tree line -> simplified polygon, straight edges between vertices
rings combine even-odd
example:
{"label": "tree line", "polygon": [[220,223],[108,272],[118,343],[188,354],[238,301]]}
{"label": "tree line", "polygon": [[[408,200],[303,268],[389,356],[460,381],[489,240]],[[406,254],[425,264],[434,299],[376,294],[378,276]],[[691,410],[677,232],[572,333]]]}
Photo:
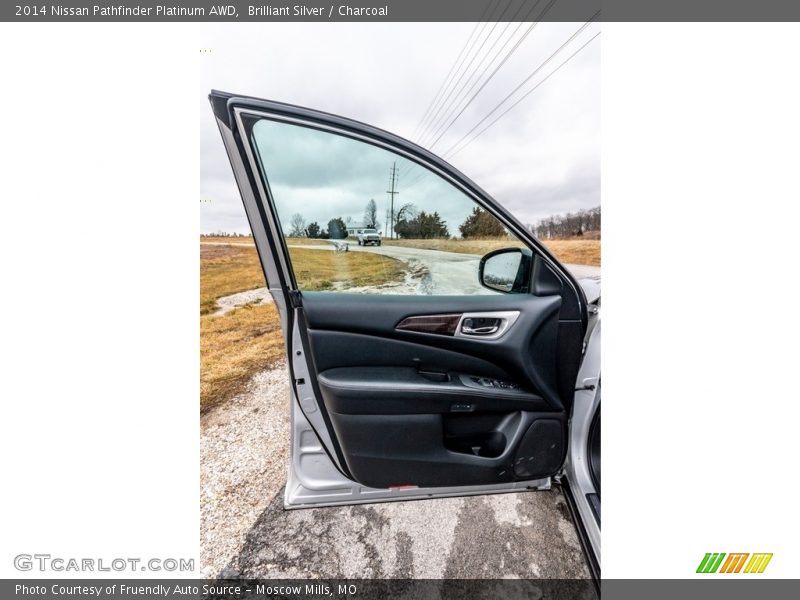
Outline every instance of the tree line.
{"label": "tree line", "polygon": [[233,238],[240,237],[252,237],[251,233],[244,234],[242,233],[238,233],[234,232],[234,233],[225,232],[220,230],[215,233],[201,233],[199,237],[235,237]]}
{"label": "tree line", "polygon": [[[528,226],[531,232],[540,239],[557,239],[581,237],[587,234],[599,235],[601,228],[601,210],[599,206],[594,208],[550,216]],[[394,214],[389,216],[394,225],[393,230],[395,235],[402,239],[431,239],[452,237],[446,222],[437,211],[431,212],[421,210],[414,204],[408,203],[395,210]],[[305,237],[317,239],[346,239],[349,219],[345,220],[340,217],[331,218],[324,226],[315,221],[308,224],[300,213],[295,213],[290,220],[288,237]],[[475,205],[472,211],[458,227],[458,232],[462,238],[490,238],[507,236],[507,230],[492,214]],[[373,199],[366,204],[362,226],[379,230],[381,225],[377,218],[377,208]]]}
{"label": "tree line", "polygon": [[570,212],[563,214],[555,215],[542,219],[535,224],[528,226],[538,239],[558,239],[580,237],[590,233],[599,235],[601,230],[601,208],[598,206],[590,209],[583,209],[576,212]]}
{"label": "tree line", "polygon": [[[347,237],[347,229],[350,219],[345,220],[340,217],[336,217],[328,221],[326,229],[315,221],[307,224],[301,213],[294,213],[290,219],[288,237],[306,237],[316,239],[343,239]],[[380,224],[377,217],[377,205],[372,198],[366,205],[362,225],[363,228],[380,229]]]}
{"label": "tree line", "polygon": [[[415,204],[409,203],[400,207],[389,217],[392,221],[394,234],[401,239],[423,239],[448,238],[452,236],[446,222],[437,211],[431,212],[420,210]],[[347,222],[339,216],[328,221],[326,228],[315,221],[308,224],[300,213],[296,213],[290,218],[288,237],[305,237],[317,239],[343,239],[347,237]],[[463,223],[457,227],[462,238],[499,237],[506,235],[505,228],[494,216],[476,205]],[[380,229],[380,224],[377,219],[377,208],[373,199],[366,204],[362,227],[367,228]]]}

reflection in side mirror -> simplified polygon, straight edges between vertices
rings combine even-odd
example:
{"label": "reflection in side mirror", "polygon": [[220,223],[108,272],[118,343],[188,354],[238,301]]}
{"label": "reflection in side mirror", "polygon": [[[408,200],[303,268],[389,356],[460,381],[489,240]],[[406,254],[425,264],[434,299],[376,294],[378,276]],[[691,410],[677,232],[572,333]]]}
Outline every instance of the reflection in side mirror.
{"label": "reflection in side mirror", "polygon": [[488,253],[481,259],[479,269],[479,280],[482,285],[490,289],[506,293],[524,293],[529,291],[530,275],[530,269],[532,254],[527,248],[505,248]]}

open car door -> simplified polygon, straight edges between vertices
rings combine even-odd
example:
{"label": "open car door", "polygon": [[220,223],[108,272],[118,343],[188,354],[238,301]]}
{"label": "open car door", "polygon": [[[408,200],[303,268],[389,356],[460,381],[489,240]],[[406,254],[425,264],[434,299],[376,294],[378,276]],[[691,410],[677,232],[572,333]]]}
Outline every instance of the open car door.
{"label": "open car door", "polygon": [[[524,227],[463,174],[422,148],[384,131],[351,120],[285,104],[214,92],[209,97],[233,169],[269,288],[280,313],[291,378],[292,455],[284,501],[287,508],[488,493],[545,488],[564,465],[568,441],[568,426],[587,324],[586,298],[574,278]],[[375,228],[382,243],[360,246],[347,228]]]}

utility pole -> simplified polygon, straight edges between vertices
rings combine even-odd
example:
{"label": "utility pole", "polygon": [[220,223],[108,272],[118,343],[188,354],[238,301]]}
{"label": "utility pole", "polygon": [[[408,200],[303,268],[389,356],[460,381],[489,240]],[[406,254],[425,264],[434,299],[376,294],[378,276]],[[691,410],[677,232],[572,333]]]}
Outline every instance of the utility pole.
{"label": "utility pole", "polygon": [[390,239],[394,239],[395,215],[394,208],[394,196],[400,192],[396,191],[397,173],[396,162],[394,162],[390,172],[391,174],[391,190],[387,190],[387,192],[390,196],[390,216],[391,220]]}

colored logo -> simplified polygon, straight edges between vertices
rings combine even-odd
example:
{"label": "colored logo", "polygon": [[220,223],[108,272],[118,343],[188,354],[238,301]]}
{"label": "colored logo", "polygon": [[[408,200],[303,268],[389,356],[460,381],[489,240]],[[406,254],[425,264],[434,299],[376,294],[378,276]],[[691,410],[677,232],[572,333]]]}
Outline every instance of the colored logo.
{"label": "colored logo", "polygon": [[745,553],[734,553],[730,554],[720,553],[706,553],[696,570],[697,573],[763,573],[771,559],[773,555],[772,553],[757,553],[753,554]]}

